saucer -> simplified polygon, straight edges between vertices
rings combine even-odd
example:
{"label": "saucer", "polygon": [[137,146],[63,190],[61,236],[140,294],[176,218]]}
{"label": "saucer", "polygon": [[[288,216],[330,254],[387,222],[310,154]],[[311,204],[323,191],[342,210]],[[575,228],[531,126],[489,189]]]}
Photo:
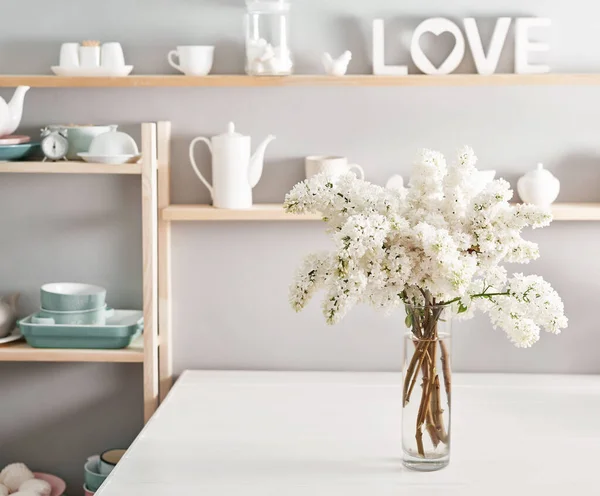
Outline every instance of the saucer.
{"label": "saucer", "polygon": [[22,338],[23,337],[19,328],[17,326],[9,335],[3,338],[0,338],[0,344],[4,344],[16,341]]}
{"label": "saucer", "polygon": [[135,163],[141,158],[141,154],[133,155],[123,155],[103,156],[94,154],[86,153],[78,153],[78,156],[87,162],[92,163],[96,163],[112,165],[119,165],[129,163]]}
{"label": "saucer", "polygon": [[52,66],[51,69],[56,76],[79,77],[123,77],[129,75],[133,69],[133,65],[124,66],[115,68],[103,67],[70,67]]}

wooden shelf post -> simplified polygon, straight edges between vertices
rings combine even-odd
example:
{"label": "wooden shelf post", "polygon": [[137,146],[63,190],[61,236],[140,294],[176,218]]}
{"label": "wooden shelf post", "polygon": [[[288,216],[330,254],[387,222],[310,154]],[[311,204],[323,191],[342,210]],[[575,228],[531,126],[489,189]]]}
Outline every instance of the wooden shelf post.
{"label": "wooden shelf post", "polygon": [[160,383],[159,390],[161,403],[163,401],[171,388],[173,383],[172,348],[172,307],[171,284],[171,223],[160,217],[160,211],[170,205],[170,158],[171,122],[159,122],[157,127],[158,161],[158,208],[156,214],[158,218],[158,250],[159,254],[158,269],[158,289],[159,347],[159,371]]}
{"label": "wooden shelf post", "polygon": [[156,123],[143,123],[142,128],[142,224],[143,260],[143,285],[144,347],[143,383],[144,397],[144,418],[147,422],[158,406],[159,400],[158,367],[158,343],[157,266],[158,253],[157,246],[157,148]]}

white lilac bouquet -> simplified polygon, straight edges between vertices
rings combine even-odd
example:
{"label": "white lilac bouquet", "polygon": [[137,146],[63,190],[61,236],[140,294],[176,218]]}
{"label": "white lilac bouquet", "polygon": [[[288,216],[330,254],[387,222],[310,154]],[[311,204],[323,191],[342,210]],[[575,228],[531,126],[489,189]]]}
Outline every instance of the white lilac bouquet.
{"label": "white lilac bouquet", "polygon": [[297,273],[291,289],[290,301],[294,310],[301,311],[318,288],[327,290],[322,310],[328,323],[337,323],[356,303],[367,302],[388,312],[407,304],[455,305],[455,311],[468,319],[476,308],[489,314],[493,326],[503,329],[517,347],[529,347],[539,339],[540,328],[555,334],[568,325],[562,301],[551,285],[537,275],[513,274],[510,278],[501,263],[526,263],[539,257],[538,244],[522,239],[521,232],[527,225],[536,228],[548,226],[552,219],[548,210],[528,204],[509,204],[513,191],[504,179],[493,180],[482,189],[477,184],[476,157],[472,149],[466,147],[459,151],[457,162],[449,167],[440,152],[423,150],[413,169],[408,189],[391,190],[360,180],[351,172],[336,178],[323,173],[296,185],[286,197],[284,207],[287,212],[300,214],[319,212],[327,223],[335,245],[335,251],[308,255]]}
{"label": "white lilac bouquet", "polygon": [[[535,228],[547,226],[553,218],[547,210],[528,204],[509,204],[512,193],[509,183],[499,178],[482,187],[477,179],[476,158],[472,149],[466,147],[459,151],[456,163],[448,166],[442,154],[429,150],[422,151],[415,165],[407,188],[391,190],[360,180],[352,173],[334,177],[324,173],[296,185],[286,197],[284,208],[289,213],[320,213],[327,224],[335,246],[332,251],[307,255],[291,287],[290,302],[295,310],[300,311],[318,289],[325,289],[323,312],[327,323],[338,323],[355,304],[365,302],[389,312],[406,307],[406,323],[419,343],[415,343],[415,354],[405,370],[404,401],[406,407],[420,369],[423,375],[423,393],[417,419],[417,442],[419,455],[425,456],[421,438],[422,428],[427,427],[434,445],[444,441],[445,432],[441,423],[440,381],[435,363],[438,322],[444,309],[468,319],[477,309],[487,313],[494,327],[502,329],[517,347],[531,347],[539,338],[541,329],[557,334],[568,325],[562,301],[551,285],[538,275],[508,274],[502,263],[526,263],[539,257],[538,245],[522,238],[521,231],[528,226]],[[450,377],[447,348],[440,342],[444,384],[448,403],[450,398]]]}

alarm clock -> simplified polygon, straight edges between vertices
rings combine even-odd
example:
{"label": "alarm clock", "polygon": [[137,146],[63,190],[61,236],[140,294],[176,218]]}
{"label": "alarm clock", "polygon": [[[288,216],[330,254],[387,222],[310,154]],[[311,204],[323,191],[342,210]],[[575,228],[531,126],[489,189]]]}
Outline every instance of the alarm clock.
{"label": "alarm clock", "polygon": [[62,128],[62,129],[57,128],[55,129],[43,128],[41,134],[41,148],[45,157],[43,161],[49,160],[54,161],[63,160],[67,160],[66,157],[69,145],[67,137],[67,129]]}

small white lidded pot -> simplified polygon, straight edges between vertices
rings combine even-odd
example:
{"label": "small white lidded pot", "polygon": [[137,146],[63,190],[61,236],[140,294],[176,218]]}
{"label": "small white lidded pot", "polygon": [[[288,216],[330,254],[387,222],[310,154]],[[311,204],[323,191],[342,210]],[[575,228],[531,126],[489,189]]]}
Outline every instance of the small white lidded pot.
{"label": "small white lidded pot", "polygon": [[558,196],[560,189],[560,181],[550,172],[543,167],[543,164],[539,163],[536,169],[527,173],[518,180],[517,189],[520,197],[523,202],[546,207],[552,204]]}
{"label": "small white lidded pot", "polygon": [[79,66],[87,68],[94,68],[100,66],[100,46],[79,46]]}

